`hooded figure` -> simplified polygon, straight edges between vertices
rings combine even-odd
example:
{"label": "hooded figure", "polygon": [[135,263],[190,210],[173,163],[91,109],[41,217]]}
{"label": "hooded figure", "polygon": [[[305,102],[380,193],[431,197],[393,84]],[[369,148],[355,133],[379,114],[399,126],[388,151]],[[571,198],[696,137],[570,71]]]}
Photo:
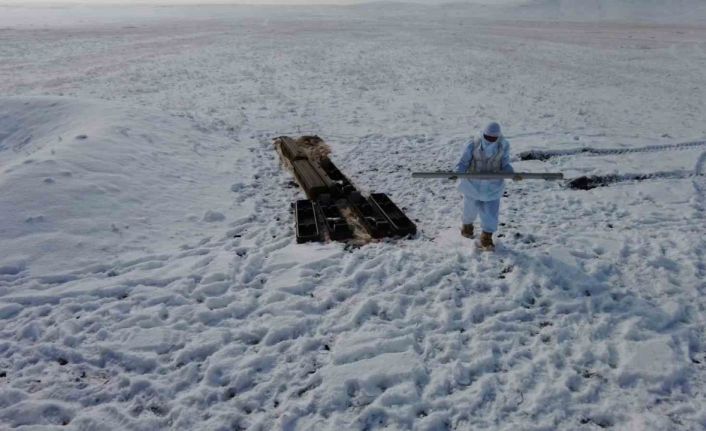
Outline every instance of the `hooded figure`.
{"label": "hooded figure", "polygon": [[[464,198],[464,203],[461,234],[466,237],[473,238],[473,223],[480,214],[482,233],[480,240],[480,246],[485,249],[490,250],[494,249],[492,234],[497,230],[500,199],[504,190],[504,180],[481,180],[461,179],[458,187]],[[490,122],[479,136],[473,139],[468,143],[462,156],[455,169],[456,173],[496,173],[500,172],[513,173],[514,171],[510,163],[509,148],[509,143],[502,135],[500,125],[495,122]]]}

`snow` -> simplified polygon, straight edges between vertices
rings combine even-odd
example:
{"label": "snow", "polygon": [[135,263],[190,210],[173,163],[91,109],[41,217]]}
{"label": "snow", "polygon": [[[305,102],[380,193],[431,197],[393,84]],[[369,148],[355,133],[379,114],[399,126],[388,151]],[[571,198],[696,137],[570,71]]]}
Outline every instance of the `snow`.
{"label": "snow", "polygon": [[[705,252],[706,131],[705,18],[699,2],[650,2],[633,15],[637,2],[596,0],[602,13],[586,14],[579,2],[524,2],[520,5],[368,5],[337,7],[176,6],[172,7],[3,6],[0,15],[0,353],[0,429],[394,430],[549,429],[702,430],[706,425]],[[415,239],[380,241],[356,249],[337,243],[296,245],[290,203],[303,196],[279,164],[272,137],[316,133],[330,144],[334,161],[364,191],[386,192],[419,226]],[[562,154],[544,161],[512,161],[518,171],[563,172],[568,176],[664,172],[675,174],[577,192],[557,182],[526,181],[508,184],[495,253],[481,253],[459,235],[460,201],[453,182],[411,179],[411,172],[453,167],[468,136],[489,120],[498,120],[507,132],[513,154],[528,150],[563,151],[582,147],[636,149],[620,154]]]}
{"label": "snow", "polygon": [[531,0],[523,4],[521,8],[516,9],[523,17],[544,19],[551,18],[565,20],[583,21],[601,19],[650,21],[664,23],[686,23],[697,21],[703,24],[706,13],[706,6],[702,1],[696,0]]}
{"label": "snow", "polygon": [[[212,184],[232,176],[232,167],[219,166],[212,161],[225,156],[236,157],[241,153],[224,138],[219,139],[183,126],[181,120],[162,116],[157,112],[124,107],[108,107],[105,103],[67,98],[37,96],[26,98],[12,97],[0,99],[0,128],[4,131],[0,158],[2,169],[0,216],[5,222],[0,229],[0,237],[13,254],[13,259],[2,264],[12,276],[15,267],[26,268],[35,276],[47,272],[63,272],[62,276],[52,275],[59,282],[79,278],[80,274],[106,272],[115,260],[144,259],[145,250],[156,254],[174,245],[159,243],[156,238],[180,237],[184,242],[199,239],[206,233],[216,231],[200,224],[195,235],[188,219],[206,208],[228,209],[234,217],[248,210],[224,203],[230,192]],[[205,222],[224,222],[225,216],[220,212],[208,209],[203,217]],[[69,261],[74,273],[64,271]],[[143,268],[151,264],[133,262]],[[162,267],[162,263],[152,263],[152,267]]]}

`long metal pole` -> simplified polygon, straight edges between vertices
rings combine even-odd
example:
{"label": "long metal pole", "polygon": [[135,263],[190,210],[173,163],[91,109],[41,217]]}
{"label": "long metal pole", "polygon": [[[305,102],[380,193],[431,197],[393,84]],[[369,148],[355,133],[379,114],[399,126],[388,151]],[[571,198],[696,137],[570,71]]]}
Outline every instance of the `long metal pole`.
{"label": "long metal pole", "polygon": [[411,177],[424,179],[429,178],[460,178],[484,180],[511,179],[519,177],[523,180],[528,179],[561,180],[565,177],[562,173],[529,173],[525,172],[509,173],[458,173],[449,171],[447,172],[413,172]]}

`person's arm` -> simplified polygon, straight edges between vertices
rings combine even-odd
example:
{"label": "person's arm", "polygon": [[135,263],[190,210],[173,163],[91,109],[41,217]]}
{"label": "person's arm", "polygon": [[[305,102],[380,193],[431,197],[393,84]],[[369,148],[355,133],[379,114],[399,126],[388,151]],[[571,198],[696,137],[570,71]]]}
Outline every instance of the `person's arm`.
{"label": "person's arm", "polygon": [[470,166],[472,155],[473,145],[469,144],[466,148],[461,158],[457,164],[454,171],[457,173],[463,173],[467,172]]}
{"label": "person's arm", "polygon": [[508,173],[515,173],[510,161],[509,141],[503,140],[502,145],[503,156],[501,162],[501,171]]}
{"label": "person's arm", "polygon": [[[509,142],[505,140],[503,147],[503,156],[501,162],[501,172],[514,173],[514,169],[510,162],[510,157]],[[514,181],[521,181],[522,177],[519,175],[515,175],[513,178]]]}

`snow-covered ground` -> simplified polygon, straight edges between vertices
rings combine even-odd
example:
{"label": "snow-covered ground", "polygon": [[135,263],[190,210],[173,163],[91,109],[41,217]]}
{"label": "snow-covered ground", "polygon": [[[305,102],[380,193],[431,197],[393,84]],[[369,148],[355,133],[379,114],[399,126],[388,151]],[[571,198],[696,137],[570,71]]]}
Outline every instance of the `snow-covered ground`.
{"label": "snow-covered ground", "polygon": [[[706,428],[706,222],[706,181],[692,172],[706,169],[706,24],[700,2],[647,2],[639,23],[624,13],[637,2],[597,0],[606,13],[586,15],[575,1],[538,2],[520,7],[391,5],[386,3],[343,7],[152,7],[116,8],[0,6],[0,429],[155,430],[375,430],[557,430],[701,430]],[[420,226],[418,237],[349,248],[339,243],[296,245],[289,203],[302,196],[279,165],[272,137],[316,132],[333,147],[333,159],[362,190],[387,192]],[[411,170],[449,169],[459,157],[464,140],[490,119],[501,121],[516,153],[530,149],[629,148],[690,142],[695,145],[609,155],[573,154],[540,161],[514,161],[517,171],[562,171],[568,176],[673,172],[675,177],[620,183],[587,191],[569,190],[559,183],[511,182],[502,204],[497,253],[481,253],[458,234],[461,203],[452,182],[410,179]]]}

